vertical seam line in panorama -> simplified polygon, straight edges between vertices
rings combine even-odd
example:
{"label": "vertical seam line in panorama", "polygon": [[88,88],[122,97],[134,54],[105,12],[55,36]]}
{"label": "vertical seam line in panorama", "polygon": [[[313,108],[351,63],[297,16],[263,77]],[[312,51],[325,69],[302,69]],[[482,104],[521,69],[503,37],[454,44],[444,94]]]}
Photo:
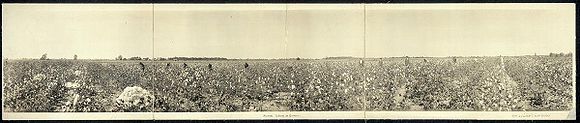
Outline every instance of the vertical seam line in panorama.
{"label": "vertical seam line in panorama", "polygon": [[[366,74],[366,70],[364,70],[364,66],[363,67],[363,71],[365,71],[363,74],[363,109],[363,115],[365,123],[367,122],[367,114],[366,116],[367,109],[366,111],[367,105],[366,106],[367,101],[367,96],[368,96],[366,87],[367,83]],[[364,46],[363,51],[363,62],[365,58],[366,60],[366,18],[366,3],[363,3],[363,48]],[[363,64],[364,65],[364,61]]]}
{"label": "vertical seam line in panorama", "polygon": [[[151,3],[152,23],[152,59],[156,58],[155,57],[155,3]],[[152,120],[155,121],[155,104],[156,100],[155,95],[156,88],[155,85],[157,85],[155,81],[155,77],[157,76],[155,72],[152,72],[153,78],[151,81],[153,81],[152,87],[153,86],[152,90],[153,96],[154,97],[151,110],[152,114]]]}

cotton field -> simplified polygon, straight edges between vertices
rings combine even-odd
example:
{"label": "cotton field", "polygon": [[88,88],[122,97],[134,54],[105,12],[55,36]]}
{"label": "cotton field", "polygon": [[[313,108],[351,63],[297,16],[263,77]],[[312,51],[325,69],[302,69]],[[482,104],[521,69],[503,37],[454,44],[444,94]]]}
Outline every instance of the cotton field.
{"label": "cotton field", "polygon": [[334,60],[234,60],[196,61],[139,61],[75,60],[8,60],[4,62],[3,89],[4,111],[15,112],[144,112],[150,111],[165,112],[210,112],[293,111],[404,111],[410,110],[427,111],[521,111],[544,110],[568,110],[573,108],[573,62],[571,57],[525,56],[506,56],[502,57],[427,58],[342,59]]}

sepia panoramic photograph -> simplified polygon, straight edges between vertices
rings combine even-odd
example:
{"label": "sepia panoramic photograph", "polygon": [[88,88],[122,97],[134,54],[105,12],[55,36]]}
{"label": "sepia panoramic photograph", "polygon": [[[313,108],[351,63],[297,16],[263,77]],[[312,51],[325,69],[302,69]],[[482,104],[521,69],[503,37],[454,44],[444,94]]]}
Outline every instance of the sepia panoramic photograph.
{"label": "sepia panoramic photograph", "polygon": [[575,119],[575,4],[319,4],[2,4],[2,110],[4,119],[91,119],[98,115],[109,116],[103,118],[120,118],[115,115],[133,115],[122,118],[169,119],[427,119]]}

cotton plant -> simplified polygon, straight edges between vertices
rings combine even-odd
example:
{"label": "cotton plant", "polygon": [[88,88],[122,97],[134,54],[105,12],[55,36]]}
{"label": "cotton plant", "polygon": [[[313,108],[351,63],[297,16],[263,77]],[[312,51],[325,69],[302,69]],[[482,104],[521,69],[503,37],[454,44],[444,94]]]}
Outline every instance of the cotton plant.
{"label": "cotton plant", "polygon": [[46,75],[42,74],[36,74],[33,78],[34,81],[41,81],[46,79],[47,78]]}
{"label": "cotton plant", "polygon": [[116,102],[119,108],[124,111],[146,111],[152,108],[151,106],[153,105],[154,101],[154,97],[149,91],[137,86],[132,86],[134,87],[126,87],[120,95],[116,98]]}

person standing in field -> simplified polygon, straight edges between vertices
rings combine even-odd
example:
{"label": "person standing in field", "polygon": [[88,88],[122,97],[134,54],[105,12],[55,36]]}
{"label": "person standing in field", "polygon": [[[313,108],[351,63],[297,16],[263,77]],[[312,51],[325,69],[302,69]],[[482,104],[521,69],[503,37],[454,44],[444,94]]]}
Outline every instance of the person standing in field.
{"label": "person standing in field", "polygon": [[410,64],[409,57],[407,56],[405,56],[405,65],[409,65]]}
{"label": "person standing in field", "polygon": [[504,58],[500,55],[500,62],[501,70],[505,70]]}
{"label": "person standing in field", "polygon": [[212,70],[212,64],[211,63],[209,64],[208,65],[209,70]]}
{"label": "person standing in field", "polygon": [[249,66],[250,65],[246,62],[245,64],[244,62],[244,68],[248,68]]}
{"label": "person standing in field", "polygon": [[144,71],[145,67],[145,65],[141,62],[139,62],[139,64],[142,70]]}
{"label": "person standing in field", "polygon": [[185,63],[183,63],[183,68],[187,68],[189,66]]}

